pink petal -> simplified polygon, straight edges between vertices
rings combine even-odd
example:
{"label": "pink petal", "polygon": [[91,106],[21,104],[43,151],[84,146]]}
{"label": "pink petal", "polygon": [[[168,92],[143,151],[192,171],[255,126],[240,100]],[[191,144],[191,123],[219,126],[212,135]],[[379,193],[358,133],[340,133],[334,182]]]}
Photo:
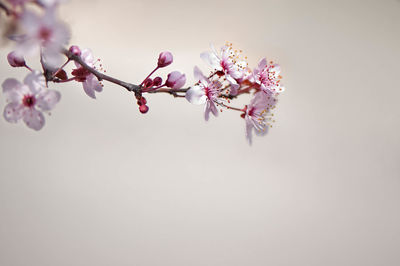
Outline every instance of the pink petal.
{"label": "pink petal", "polygon": [[61,95],[58,91],[52,90],[48,90],[39,96],[37,100],[37,106],[43,110],[43,111],[47,111],[52,110],[59,101],[60,101]]}
{"label": "pink petal", "polygon": [[252,143],[252,130],[253,126],[251,120],[250,122],[250,118],[246,117],[245,119],[246,123],[246,138],[251,146]]}
{"label": "pink petal", "polygon": [[9,78],[5,80],[2,85],[3,91],[3,93],[7,93],[12,90],[17,89],[17,87],[21,85],[21,84],[18,80],[11,78]]}
{"label": "pink petal", "polygon": [[208,85],[209,81],[203,74],[201,70],[196,66],[194,68],[194,75],[195,79],[199,81],[206,86]]}
{"label": "pink petal", "polygon": [[210,107],[211,111],[216,118],[218,115],[218,110],[214,102],[210,101]]}
{"label": "pink petal", "polygon": [[40,71],[35,71],[30,73],[25,77],[24,82],[29,88],[32,93],[35,94],[39,93],[41,91],[46,87],[45,78],[42,73],[38,72]]}
{"label": "pink petal", "polygon": [[21,104],[14,102],[12,102],[7,105],[6,106],[3,113],[5,120],[11,123],[16,123],[20,118],[21,120],[23,108]]}
{"label": "pink petal", "polygon": [[222,69],[220,64],[220,60],[214,53],[210,52],[204,52],[200,54],[200,57],[208,64],[212,67],[218,70],[220,70]]}
{"label": "pink petal", "polygon": [[210,108],[210,103],[211,102],[207,101],[205,106],[204,113],[204,117],[207,122],[209,120]]}
{"label": "pink petal", "polygon": [[258,70],[261,71],[266,67],[267,63],[267,59],[265,58],[264,58],[261,60],[260,61],[258,65]]}
{"label": "pink petal", "polygon": [[206,101],[206,96],[203,88],[197,85],[191,88],[187,91],[185,96],[187,100],[191,103],[196,104],[204,104]]}
{"label": "pink petal", "polygon": [[24,92],[28,91],[27,87],[21,84],[18,80],[12,79],[8,79],[4,81],[2,85],[3,89],[3,93],[4,93],[7,100],[7,101],[20,103],[23,97]]}
{"label": "pink petal", "polygon": [[39,111],[33,108],[30,108],[25,112],[23,116],[23,120],[28,127],[37,131],[44,127],[45,122],[45,119],[42,113]]}
{"label": "pink petal", "polygon": [[83,88],[85,93],[90,97],[94,99],[96,99],[95,93],[95,89],[94,91],[92,84],[91,86],[90,82],[86,81],[84,82],[83,83]]}

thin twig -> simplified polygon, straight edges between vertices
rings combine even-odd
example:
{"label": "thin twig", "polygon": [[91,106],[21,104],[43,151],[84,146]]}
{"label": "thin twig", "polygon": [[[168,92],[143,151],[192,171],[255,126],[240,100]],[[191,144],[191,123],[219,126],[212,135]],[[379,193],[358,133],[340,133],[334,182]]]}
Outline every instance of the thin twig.
{"label": "thin twig", "polygon": [[136,96],[141,96],[141,86],[126,82],[112,77],[102,73],[91,67],[84,62],[81,58],[81,57],[76,55],[65,49],[64,48],[63,53],[63,54],[67,56],[69,59],[74,61],[78,63],[83,67],[89,71],[91,73],[96,76],[99,81],[105,80],[123,87],[127,89],[130,92],[134,92]]}

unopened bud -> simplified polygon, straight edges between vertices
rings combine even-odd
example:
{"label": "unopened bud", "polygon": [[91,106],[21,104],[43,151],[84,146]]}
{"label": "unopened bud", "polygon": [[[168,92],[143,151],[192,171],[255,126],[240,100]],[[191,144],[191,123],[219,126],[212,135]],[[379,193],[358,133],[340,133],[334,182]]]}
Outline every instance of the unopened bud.
{"label": "unopened bud", "polygon": [[153,84],[155,86],[160,86],[162,83],[162,78],[158,76],[155,78],[154,77]]}
{"label": "unopened bud", "polygon": [[158,67],[163,68],[161,67],[165,67],[169,65],[173,62],[173,57],[171,53],[167,51],[163,52],[161,52],[158,59]]}
{"label": "unopened bud", "polygon": [[143,105],[139,106],[139,111],[143,114],[147,113],[149,109],[150,108],[146,105]]}
{"label": "unopened bud", "polygon": [[77,56],[80,56],[81,55],[81,51],[79,47],[75,45],[72,45],[69,49],[69,51],[73,54]]}
{"label": "unopened bud", "polygon": [[179,89],[183,87],[186,81],[186,77],[185,74],[182,74],[178,71],[174,71],[169,74],[166,82],[166,86],[175,89]]}
{"label": "unopened bud", "polygon": [[20,55],[19,56],[15,51],[11,52],[7,55],[7,59],[9,63],[12,67],[24,67],[26,65],[25,62],[24,58]]}
{"label": "unopened bud", "polygon": [[153,80],[151,78],[147,78],[144,82],[143,84],[145,88],[151,88],[153,85]]}

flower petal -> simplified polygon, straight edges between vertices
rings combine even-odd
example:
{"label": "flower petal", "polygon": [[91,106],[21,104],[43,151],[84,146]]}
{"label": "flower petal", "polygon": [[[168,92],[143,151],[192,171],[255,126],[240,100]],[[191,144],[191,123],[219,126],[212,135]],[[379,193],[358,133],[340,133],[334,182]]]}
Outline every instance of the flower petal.
{"label": "flower petal", "polygon": [[52,90],[47,90],[38,97],[37,102],[37,106],[43,110],[43,111],[47,111],[52,110],[59,101],[60,101],[61,95],[58,91]]}
{"label": "flower petal", "polygon": [[185,97],[190,103],[197,104],[203,104],[205,103],[207,98],[206,96],[203,88],[197,85],[195,86],[194,86],[187,91]]}
{"label": "flower petal", "polygon": [[204,117],[207,122],[209,120],[210,108],[210,101],[207,101],[205,106],[204,113]]}
{"label": "flower petal", "polygon": [[265,58],[264,58],[261,60],[260,61],[258,65],[258,70],[261,71],[266,67],[267,63],[267,59]]}
{"label": "flower petal", "polygon": [[246,124],[246,133],[245,131],[246,138],[250,145],[252,144],[252,129],[253,127],[252,122],[251,122],[249,117],[247,117],[245,118]]}
{"label": "flower petal", "polygon": [[23,107],[21,104],[14,102],[12,102],[7,105],[6,106],[3,113],[5,120],[11,123],[16,123],[22,116]]}
{"label": "flower petal", "polygon": [[194,68],[194,75],[195,79],[206,85],[207,83],[208,85],[208,80],[204,75],[200,69],[196,66]]}
{"label": "flower petal", "polygon": [[218,110],[214,102],[210,101],[210,107],[211,111],[216,118],[218,115]]}
{"label": "flower petal", "polygon": [[42,113],[42,112],[39,111],[33,108],[30,108],[25,112],[23,116],[23,120],[28,127],[37,131],[44,127],[45,122],[45,119]]}
{"label": "flower petal", "polygon": [[220,70],[222,69],[220,64],[220,60],[216,55],[215,53],[211,52],[204,52],[200,54],[200,57],[208,64],[212,67],[218,70]]}
{"label": "flower petal", "polygon": [[35,71],[30,73],[25,77],[24,82],[29,88],[32,93],[35,94],[39,93],[41,91],[46,87],[45,78],[43,75],[43,74],[38,71]]}
{"label": "flower petal", "polygon": [[2,83],[3,93],[8,93],[8,92],[16,89],[22,84],[17,80],[12,78],[8,78]]}

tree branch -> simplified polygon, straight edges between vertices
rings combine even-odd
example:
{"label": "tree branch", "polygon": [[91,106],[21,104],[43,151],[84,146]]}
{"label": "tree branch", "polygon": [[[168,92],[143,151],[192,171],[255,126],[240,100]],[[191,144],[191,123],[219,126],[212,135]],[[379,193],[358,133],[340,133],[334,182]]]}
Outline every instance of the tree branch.
{"label": "tree branch", "polygon": [[83,67],[89,71],[91,73],[96,76],[99,81],[105,80],[123,87],[127,89],[130,92],[134,92],[136,96],[141,96],[141,86],[126,82],[112,77],[102,73],[91,67],[84,62],[81,58],[81,57],[74,54],[68,50],[67,49],[63,49],[63,54],[67,56],[69,59],[74,61],[78,63]]}

